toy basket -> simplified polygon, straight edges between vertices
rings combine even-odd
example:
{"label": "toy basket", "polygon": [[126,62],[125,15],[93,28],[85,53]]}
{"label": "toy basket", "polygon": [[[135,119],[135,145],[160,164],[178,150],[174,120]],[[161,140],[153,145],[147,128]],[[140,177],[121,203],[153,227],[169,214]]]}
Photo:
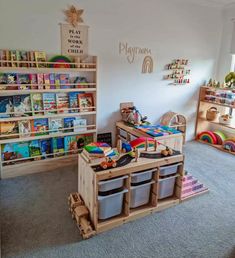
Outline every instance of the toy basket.
{"label": "toy basket", "polygon": [[207,110],[206,115],[206,119],[209,121],[216,121],[214,120],[218,119],[219,115],[219,112],[216,107],[211,107],[211,108]]}
{"label": "toy basket", "polygon": [[227,114],[225,115],[223,115],[219,116],[219,123],[225,125],[231,125],[232,120],[232,116],[231,116]]}

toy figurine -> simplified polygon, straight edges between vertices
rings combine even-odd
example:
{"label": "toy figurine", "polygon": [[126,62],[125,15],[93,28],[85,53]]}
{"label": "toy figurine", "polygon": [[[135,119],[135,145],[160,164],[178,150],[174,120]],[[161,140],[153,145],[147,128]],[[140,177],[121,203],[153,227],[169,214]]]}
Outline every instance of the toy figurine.
{"label": "toy figurine", "polygon": [[161,155],[165,157],[170,156],[174,155],[173,154],[173,150],[168,147],[166,147],[166,149],[161,151]]}

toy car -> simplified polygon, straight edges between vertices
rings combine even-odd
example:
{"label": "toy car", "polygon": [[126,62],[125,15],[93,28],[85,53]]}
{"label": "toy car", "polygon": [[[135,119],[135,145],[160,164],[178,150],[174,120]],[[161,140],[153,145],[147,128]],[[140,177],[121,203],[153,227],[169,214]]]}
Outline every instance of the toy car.
{"label": "toy car", "polygon": [[104,169],[111,168],[115,168],[117,165],[116,161],[115,161],[110,158],[106,159],[106,161],[101,162],[100,166]]}

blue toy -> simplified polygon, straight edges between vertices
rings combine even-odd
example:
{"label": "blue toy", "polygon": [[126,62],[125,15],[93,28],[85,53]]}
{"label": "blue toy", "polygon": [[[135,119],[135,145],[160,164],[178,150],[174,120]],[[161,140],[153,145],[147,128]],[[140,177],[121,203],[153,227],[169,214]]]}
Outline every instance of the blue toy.
{"label": "blue toy", "polygon": [[129,143],[123,142],[122,145],[122,151],[123,153],[127,153],[133,150],[132,149],[132,148],[130,144]]}

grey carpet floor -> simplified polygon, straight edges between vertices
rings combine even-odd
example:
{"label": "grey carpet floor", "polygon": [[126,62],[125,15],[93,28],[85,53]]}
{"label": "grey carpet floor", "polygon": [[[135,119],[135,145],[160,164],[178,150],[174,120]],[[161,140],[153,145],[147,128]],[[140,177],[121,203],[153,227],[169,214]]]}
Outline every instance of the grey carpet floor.
{"label": "grey carpet floor", "polygon": [[235,258],[235,157],[205,145],[190,141],[185,147],[186,159],[186,169],[211,189],[209,193],[187,201],[177,206],[126,224],[85,241],[82,241],[68,211],[66,198],[70,192],[76,191],[77,180],[76,167],[71,167],[58,171],[38,174],[1,181],[1,217],[2,257],[47,258],[84,258],[88,257],[101,258],[116,258],[120,257],[135,258],[141,257],[146,258],[154,257],[161,258],[196,258],[200,257],[207,258]]}

